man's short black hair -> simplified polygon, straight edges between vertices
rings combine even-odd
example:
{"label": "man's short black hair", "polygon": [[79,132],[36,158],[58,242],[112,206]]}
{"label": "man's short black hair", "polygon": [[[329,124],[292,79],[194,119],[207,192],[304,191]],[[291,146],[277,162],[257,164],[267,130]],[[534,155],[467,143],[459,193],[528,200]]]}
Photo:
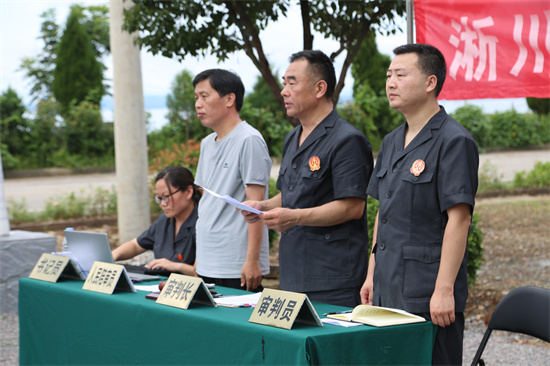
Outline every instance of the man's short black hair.
{"label": "man's short black hair", "polygon": [[437,79],[437,84],[435,89],[436,97],[440,94],[446,77],[447,69],[445,59],[442,53],[438,49],[431,45],[423,44],[408,44],[397,47],[392,51],[396,55],[411,53],[414,53],[418,55],[418,61],[417,63],[420,70],[426,75],[435,75]]}
{"label": "man's short black hair", "polygon": [[320,50],[305,50],[292,54],[290,57],[290,63],[302,59],[306,59],[309,63],[309,67],[312,72],[312,75],[327,83],[326,97],[331,100],[333,97],[336,84],[336,79],[334,65],[328,56]]}
{"label": "man's short black hair", "polygon": [[236,108],[238,113],[242,109],[243,103],[245,88],[240,77],[235,73],[227,70],[219,69],[210,69],[203,71],[196,76],[193,81],[193,85],[195,88],[197,84],[205,80],[209,80],[211,87],[218,92],[218,94],[222,97],[231,93],[235,94]]}

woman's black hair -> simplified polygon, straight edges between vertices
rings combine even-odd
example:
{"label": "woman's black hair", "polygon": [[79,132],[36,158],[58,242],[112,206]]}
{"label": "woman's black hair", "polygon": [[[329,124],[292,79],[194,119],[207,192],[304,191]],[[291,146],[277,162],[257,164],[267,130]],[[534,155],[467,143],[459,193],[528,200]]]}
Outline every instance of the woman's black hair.
{"label": "woman's black hair", "polygon": [[186,190],[188,186],[193,186],[193,192],[192,199],[197,206],[202,195],[198,188],[194,183],[194,178],[192,172],[188,169],[182,166],[168,166],[156,175],[155,183],[162,179],[166,181],[170,194],[170,187],[174,187],[182,191]]}

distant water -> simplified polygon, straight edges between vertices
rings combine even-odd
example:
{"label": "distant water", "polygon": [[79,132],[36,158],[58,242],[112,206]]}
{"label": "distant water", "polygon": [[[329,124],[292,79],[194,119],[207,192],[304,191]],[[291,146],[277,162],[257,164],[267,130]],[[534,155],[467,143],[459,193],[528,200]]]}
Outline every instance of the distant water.
{"label": "distant water", "polygon": [[[168,113],[168,108],[155,108],[151,109],[146,109],[146,111],[149,115],[148,120],[149,123],[147,129],[148,132],[159,129],[167,123],[167,119],[165,117]],[[114,119],[114,110],[102,109],[102,114],[104,122],[112,122]]]}
{"label": "distant water", "polygon": [[[166,96],[144,96],[144,101],[146,112],[150,114],[148,118],[149,123],[147,128],[148,132],[159,129],[167,123],[165,116],[168,114],[168,108],[166,108]],[[101,110],[104,121],[114,121],[114,101],[112,96],[105,96],[101,102]]]}

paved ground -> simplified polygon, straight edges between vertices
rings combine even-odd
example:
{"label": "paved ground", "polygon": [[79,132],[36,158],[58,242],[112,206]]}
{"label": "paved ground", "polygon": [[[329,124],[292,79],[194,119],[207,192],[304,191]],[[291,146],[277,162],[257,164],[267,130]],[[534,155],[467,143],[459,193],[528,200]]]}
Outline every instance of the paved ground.
{"label": "paved ground", "polygon": [[[10,200],[21,203],[24,198],[28,211],[42,211],[47,199],[64,196],[71,192],[87,194],[95,192],[99,188],[110,190],[116,188],[116,173],[106,173],[104,174],[95,174],[64,176],[6,179],[4,183],[4,194],[9,207]],[[480,155],[480,171],[485,167],[495,168],[499,177],[504,181],[511,181],[518,171],[531,171],[537,161],[550,162],[550,149],[538,150],[488,153]],[[276,178],[280,166],[275,163],[272,169],[272,176]]]}

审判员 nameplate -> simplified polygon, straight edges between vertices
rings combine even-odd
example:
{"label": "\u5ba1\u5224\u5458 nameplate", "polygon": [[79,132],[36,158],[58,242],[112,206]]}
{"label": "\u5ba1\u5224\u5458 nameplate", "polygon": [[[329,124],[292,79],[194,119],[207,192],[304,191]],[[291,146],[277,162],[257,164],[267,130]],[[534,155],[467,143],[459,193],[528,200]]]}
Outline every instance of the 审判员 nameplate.
{"label": "\u5ba1\u5224\u5458 nameplate", "polygon": [[206,305],[215,307],[217,306],[210,292],[201,278],[172,273],[165,284],[156,301],[157,303],[170,306],[184,309],[188,309],[191,302],[197,302]]}
{"label": "\u5ba1\u5224\u5458 nameplate", "polygon": [[295,321],[317,326],[323,326],[321,321],[313,306],[308,298],[305,294],[265,288],[249,320],[249,322],[281,328],[287,329],[291,329]]}
{"label": "\u5ba1\u5224\u5458 nameplate", "polygon": [[136,290],[127,273],[123,265],[95,261],[82,288],[86,290],[108,294],[113,294],[115,290],[129,291],[136,292]]}

